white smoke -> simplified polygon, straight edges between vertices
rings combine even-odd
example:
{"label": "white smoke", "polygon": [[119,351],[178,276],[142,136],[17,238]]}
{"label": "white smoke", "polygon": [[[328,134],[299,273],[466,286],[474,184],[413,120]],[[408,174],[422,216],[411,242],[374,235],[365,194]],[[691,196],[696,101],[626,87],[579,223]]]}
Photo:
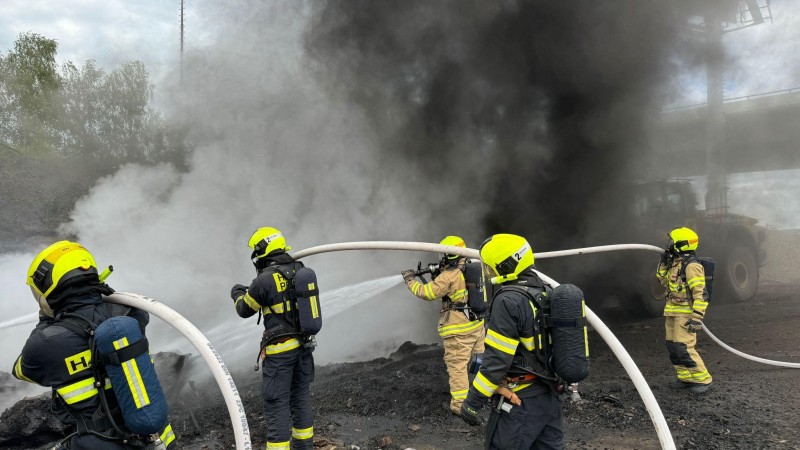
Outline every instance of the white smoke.
{"label": "white smoke", "polygon": [[[19,253],[0,254],[0,287],[3,293],[3,301],[0,301],[0,322],[9,321],[38,312],[39,308],[31,293],[30,289],[25,283],[27,269],[34,255]],[[20,352],[22,344],[29,334],[32,325],[28,324],[0,329],[0,371],[11,372],[12,366]]]}
{"label": "white smoke", "polygon": [[[190,131],[189,138],[197,147],[189,159],[189,170],[183,173],[166,164],[154,167],[127,165],[97,183],[88,196],[80,200],[62,232],[72,234],[94,254],[99,265],[114,264],[115,272],[107,281],[114,289],[147,295],[169,305],[206,331],[237,317],[228,294],[233,283],[249,284],[255,274],[246,241],[259,226],[273,226],[281,230],[295,250],[319,244],[352,240],[391,239],[439,240],[443,235],[462,231],[432,229],[413,207],[418,199],[398,194],[419,191],[402,185],[394,167],[383,167],[358,111],[327,96],[309,73],[300,40],[307,16],[302,4],[287,3],[280,6],[253,6],[232,32],[222,36],[214,46],[188,56],[182,89],[167,104]],[[374,343],[353,331],[355,323],[359,332],[376,334],[383,343],[399,344],[405,340],[435,342],[435,311],[405,292],[393,291],[398,301],[385,301],[380,309],[358,307],[327,322],[316,355],[321,362],[346,357],[363,359],[377,356]],[[416,265],[419,255],[399,254],[340,253],[310,258],[306,262],[318,272],[324,315],[327,289],[372,279]],[[179,336],[154,320],[149,332],[155,351],[186,348]],[[237,350],[255,358],[260,332],[254,318],[238,322],[244,330]],[[226,6],[208,5],[210,16],[226,17]],[[430,314],[430,322],[406,321],[406,316]],[[407,324],[397,326],[398,317],[414,326],[411,334]],[[241,354],[221,353],[238,361]],[[424,235],[414,235],[426,225]]]}

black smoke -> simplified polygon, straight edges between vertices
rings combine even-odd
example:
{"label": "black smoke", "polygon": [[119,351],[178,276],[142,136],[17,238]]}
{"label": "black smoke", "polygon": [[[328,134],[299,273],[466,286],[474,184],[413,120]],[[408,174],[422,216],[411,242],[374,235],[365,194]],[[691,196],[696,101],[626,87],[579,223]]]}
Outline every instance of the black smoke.
{"label": "black smoke", "polygon": [[326,2],[315,8],[305,47],[314,60],[317,73],[333,95],[341,95],[364,110],[376,137],[375,148],[381,152],[386,174],[405,182],[410,195],[417,195],[429,208],[432,222],[441,233],[453,232],[463,220],[477,222],[482,237],[499,231],[527,235],[537,251],[623,241],[624,222],[618,208],[623,207],[626,182],[637,178],[639,168],[632,163],[647,147],[649,123],[661,104],[686,16],[680,2],[630,0],[607,2],[593,0],[551,1],[353,1]]}

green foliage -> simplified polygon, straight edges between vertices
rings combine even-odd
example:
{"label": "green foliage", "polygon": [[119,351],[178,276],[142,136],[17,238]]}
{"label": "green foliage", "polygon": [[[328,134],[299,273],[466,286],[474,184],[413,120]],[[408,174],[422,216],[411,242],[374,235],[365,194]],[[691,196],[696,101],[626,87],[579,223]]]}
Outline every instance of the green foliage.
{"label": "green foliage", "polygon": [[27,155],[88,158],[143,162],[173,161],[181,165],[185,152],[181,131],[169,129],[161,115],[150,106],[152,92],[147,71],[140,61],[130,62],[110,72],[106,72],[90,60],[80,67],[71,62],[64,63],[59,71],[55,60],[58,46],[57,42],[34,33],[24,33],[19,36],[12,51],[0,56],[0,141],[8,143]]}
{"label": "green foliage", "polygon": [[14,49],[7,54],[0,65],[0,80],[2,95],[0,95],[0,119],[3,123],[1,130],[4,140],[30,153],[40,154],[48,152],[48,145],[54,138],[57,133],[58,107],[56,98],[60,83],[56,68],[55,56],[57,49],[56,41],[47,39],[35,33],[27,33],[21,35],[15,43]]}

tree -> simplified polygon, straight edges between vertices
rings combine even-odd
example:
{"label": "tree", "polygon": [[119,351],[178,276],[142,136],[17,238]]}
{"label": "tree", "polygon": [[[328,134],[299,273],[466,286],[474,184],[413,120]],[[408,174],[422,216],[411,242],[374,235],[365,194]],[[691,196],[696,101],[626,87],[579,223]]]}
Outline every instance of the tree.
{"label": "tree", "polygon": [[147,70],[141,61],[129,62],[110,72],[103,71],[93,60],[87,61],[82,68],[70,61],[62,65],[59,73],[56,63],[57,42],[33,33],[24,33],[15,42],[14,49],[4,56],[0,54],[0,140],[9,143],[27,154],[90,158],[112,163],[131,161],[149,163],[167,160],[182,165],[185,154],[182,131],[170,129],[161,115],[150,106],[152,91]]}
{"label": "tree", "polygon": [[55,40],[48,39],[36,33],[24,33],[14,42],[14,48],[0,62],[0,114],[3,124],[0,137],[26,153],[44,153],[50,149],[58,132],[56,124],[60,113],[56,97],[61,84],[55,59],[58,45]]}

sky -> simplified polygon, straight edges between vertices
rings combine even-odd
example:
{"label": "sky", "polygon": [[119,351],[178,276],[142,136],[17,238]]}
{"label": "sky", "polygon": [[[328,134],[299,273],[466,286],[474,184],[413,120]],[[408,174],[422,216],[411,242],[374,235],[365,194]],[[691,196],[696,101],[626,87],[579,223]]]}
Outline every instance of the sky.
{"label": "sky", "polygon": [[[71,0],[55,2],[42,0],[3,0],[0,4],[0,51],[7,51],[21,32],[34,31],[59,42],[59,62],[70,60],[79,65],[90,59],[96,60],[100,66],[110,70],[130,60],[142,60],[148,69],[156,89],[170,87],[165,78],[178,73],[180,57],[180,0]],[[725,80],[725,97],[735,97],[800,87],[800,26],[800,0],[771,0],[770,5],[773,19],[763,24],[724,34],[723,40],[729,60]],[[216,15],[209,13],[208,0],[185,0],[185,52],[202,49],[214,44],[215,39],[229,31],[220,28]],[[693,70],[676,73],[676,95],[665,107],[705,102],[705,76],[703,71]],[[763,5],[767,0],[758,0]]]}

